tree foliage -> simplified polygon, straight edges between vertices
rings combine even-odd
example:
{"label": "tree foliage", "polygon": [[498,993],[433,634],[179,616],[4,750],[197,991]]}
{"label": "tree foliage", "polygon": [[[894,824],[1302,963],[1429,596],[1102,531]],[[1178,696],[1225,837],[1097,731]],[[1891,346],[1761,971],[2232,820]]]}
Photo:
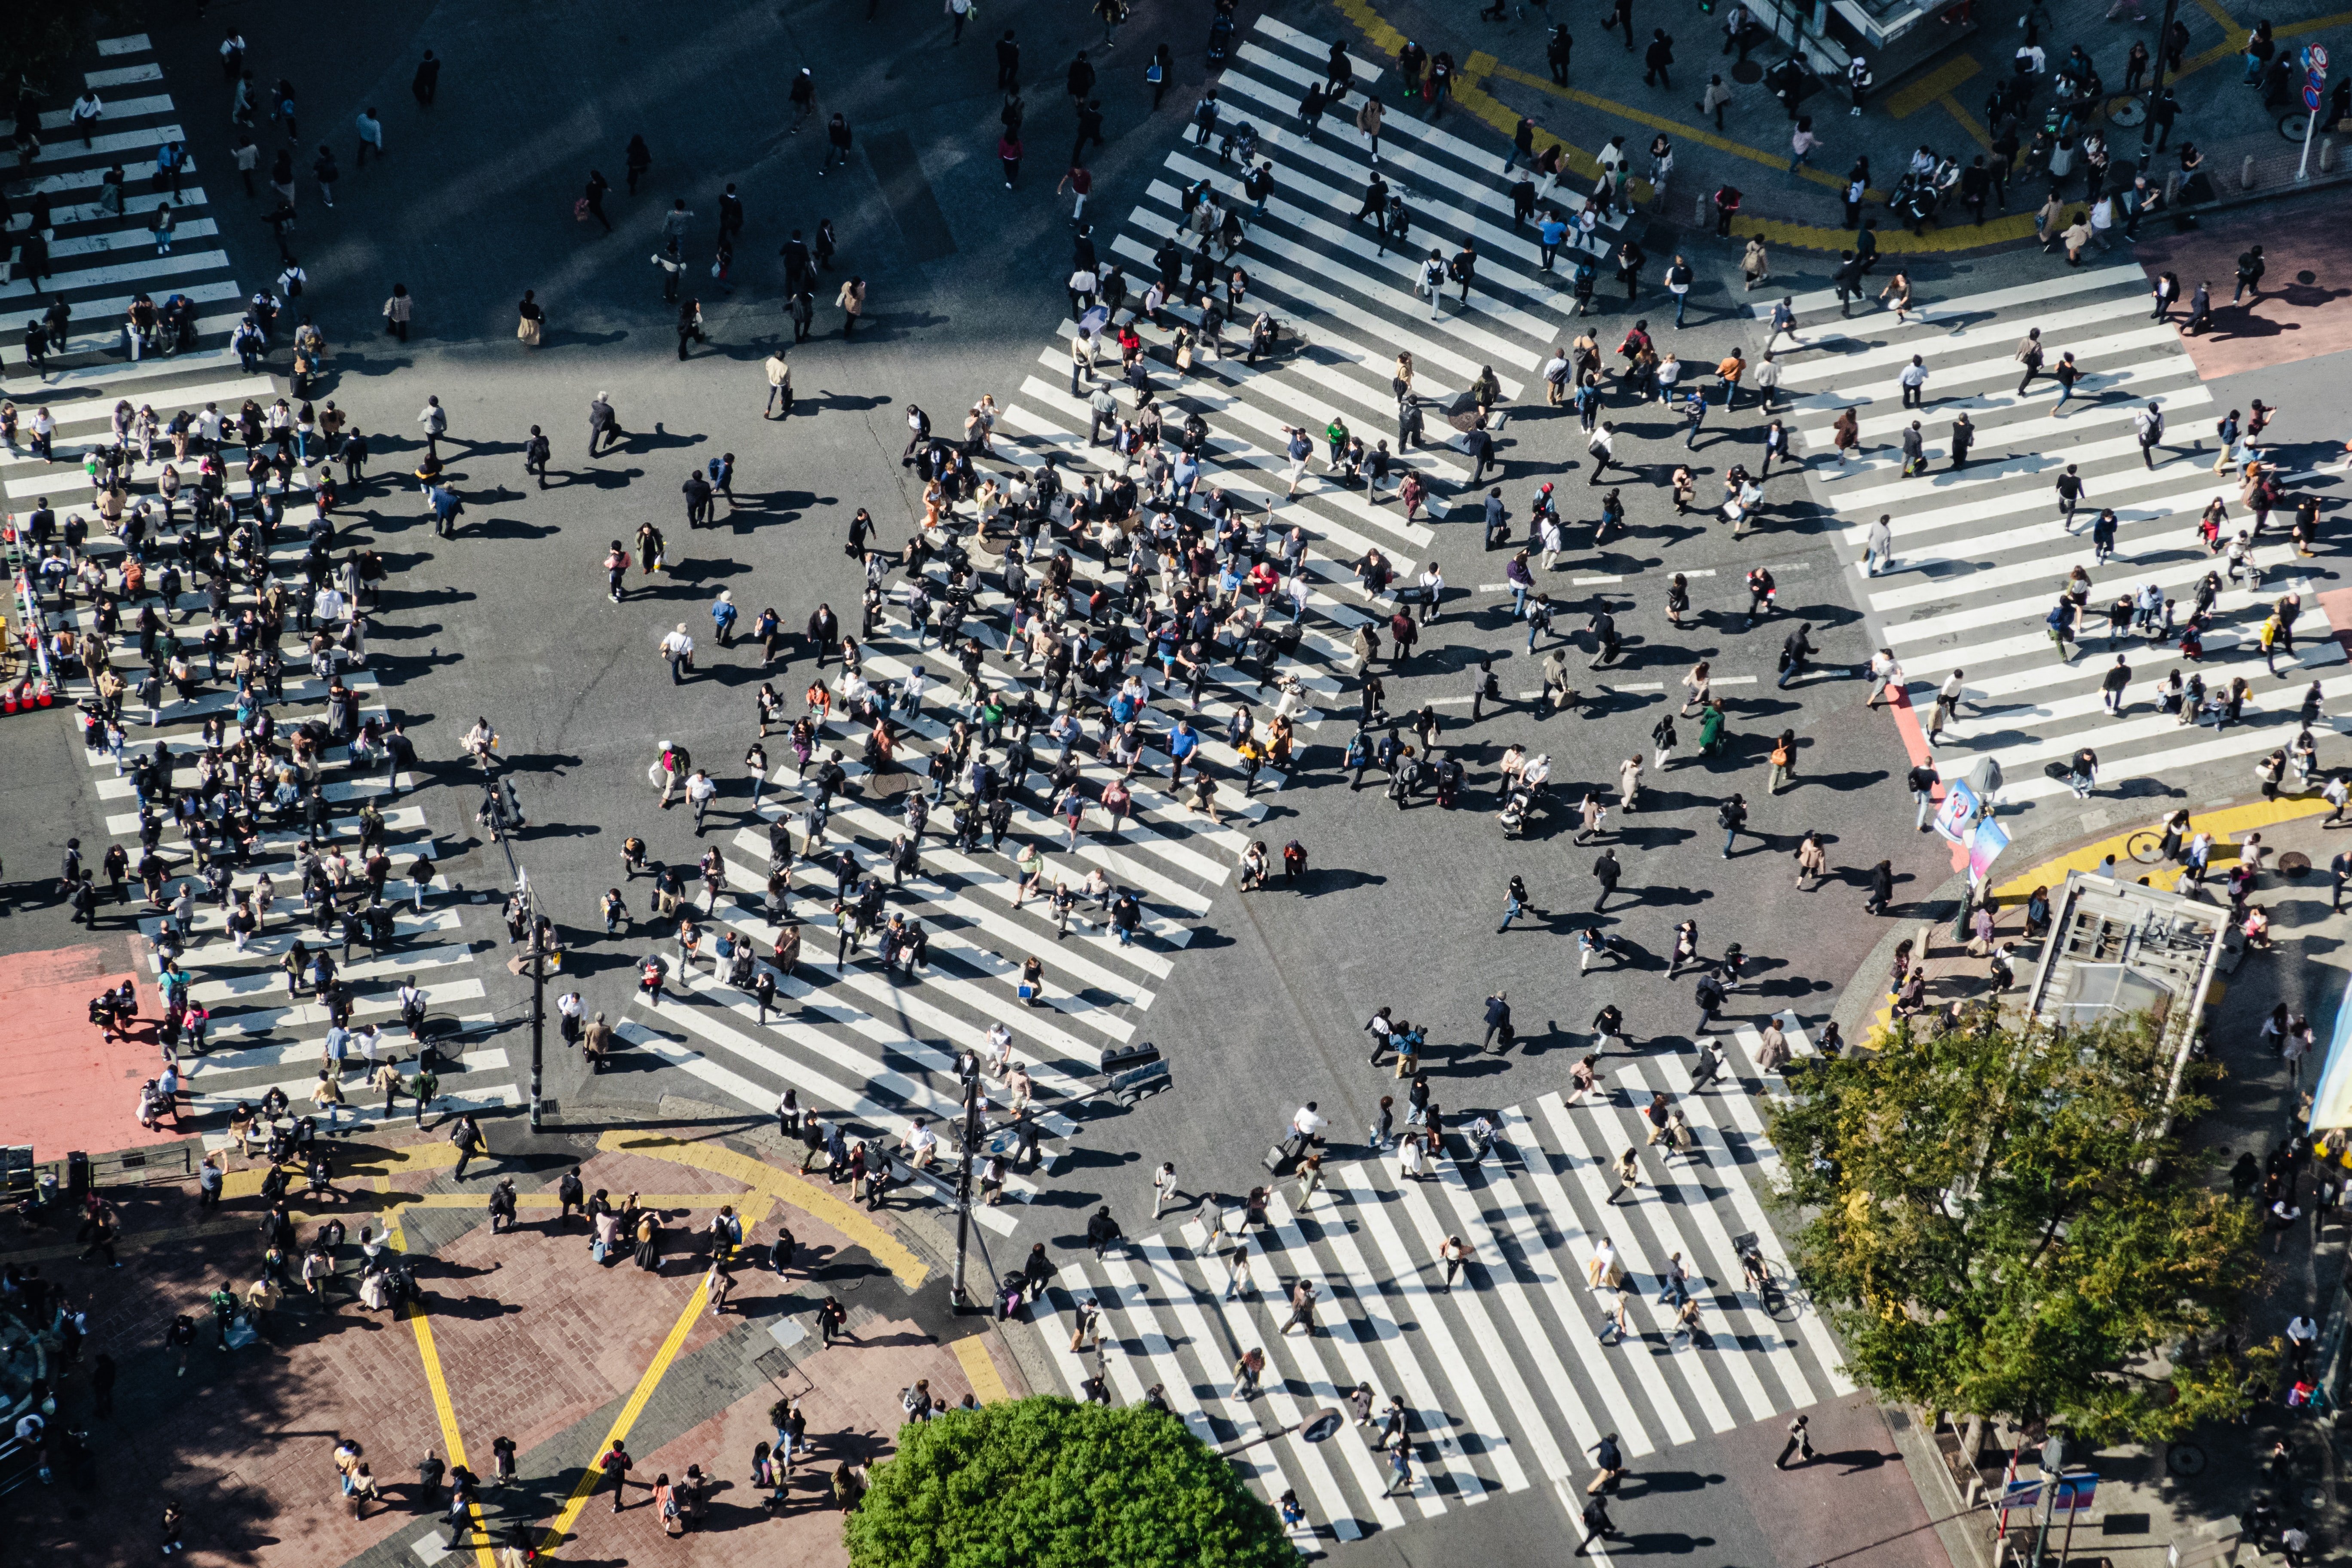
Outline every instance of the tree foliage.
{"label": "tree foliage", "polygon": [[111,8],[100,0],[40,0],[32,4],[0,6],[0,85],[12,103],[20,77],[29,77],[37,83],[46,82],[51,97],[61,91],[68,100],[79,89],[78,81],[60,88],[54,67],[79,47],[91,31],[96,19]]}
{"label": "tree foliage", "polygon": [[1297,1561],[1273,1509],[1249,1492],[1230,1464],[1192,1436],[1180,1420],[1145,1405],[1113,1410],[1056,1397],[1034,1397],[965,1410],[901,1428],[898,1454],[873,1468],[869,1489],[845,1529],[852,1568],[1273,1568]]}
{"label": "tree foliage", "polygon": [[[1794,1246],[1797,1274],[1843,1332],[1854,1373],[1885,1395],[1939,1409],[2016,1420],[2061,1419],[2090,1441],[2169,1441],[2200,1421],[2242,1408],[2241,1369],[2181,1350],[2235,1320],[2241,1291],[2261,1277],[2255,1213],[2209,1185],[2209,1161],[2166,1127],[2170,1055],[2153,1026],[2139,1018],[2057,1036],[2040,1025],[1927,1033],[1901,1027],[1873,1056],[1815,1062],[1769,1119],[1773,1141],[1789,1157],[1785,1201],[1805,1216]],[[2172,1115],[2193,1119],[2208,1103],[2186,1086]]]}

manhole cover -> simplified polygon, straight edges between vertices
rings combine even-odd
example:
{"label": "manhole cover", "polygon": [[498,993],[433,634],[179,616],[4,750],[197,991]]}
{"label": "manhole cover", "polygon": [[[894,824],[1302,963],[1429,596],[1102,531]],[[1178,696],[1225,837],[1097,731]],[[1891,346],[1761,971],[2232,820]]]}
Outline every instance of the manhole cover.
{"label": "manhole cover", "polygon": [[1758,62],[1748,59],[1743,59],[1735,63],[1730,73],[1734,80],[1744,85],[1752,85],[1762,79],[1764,72],[1763,67]]}
{"label": "manhole cover", "polygon": [[2277,868],[2281,875],[2298,879],[2311,869],[2311,863],[2307,856],[2299,851],[2289,851],[2281,855],[2277,863]]}
{"label": "manhole cover", "polygon": [[2278,122],[2278,132],[2282,138],[2287,141],[2300,142],[2305,139],[2310,117],[2301,110],[2284,116]]}
{"label": "manhole cover", "polygon": [[2171,1446],[2168,1450],[2166,1458],[2167,1468],[2173,1475],[2192,1476],[2200,1473],[2206,1468],[2206,1455],[2201,1447],[2194,1444],[2181,1443]]}
{"label": "manhole cover", "polygon": [[2113,124],[2125,127],[2137,127],[2147,120],[2147,109],[2143,100],[2134,97],[2121,100],[2109,110],[2108,118]]}

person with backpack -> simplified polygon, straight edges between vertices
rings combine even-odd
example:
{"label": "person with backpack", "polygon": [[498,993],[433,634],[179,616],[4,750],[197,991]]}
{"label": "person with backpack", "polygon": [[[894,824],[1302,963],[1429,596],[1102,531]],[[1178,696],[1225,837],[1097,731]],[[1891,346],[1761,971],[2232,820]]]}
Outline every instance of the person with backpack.
{"label": "person with backpack", "polygon": [[487,1154],[487,1146],[471,1114],[460,1114],[451,1128],[448,1135],[449,1141],[458,1152],[453,1180],[463,1182],[467,1164],[477,1156]]}

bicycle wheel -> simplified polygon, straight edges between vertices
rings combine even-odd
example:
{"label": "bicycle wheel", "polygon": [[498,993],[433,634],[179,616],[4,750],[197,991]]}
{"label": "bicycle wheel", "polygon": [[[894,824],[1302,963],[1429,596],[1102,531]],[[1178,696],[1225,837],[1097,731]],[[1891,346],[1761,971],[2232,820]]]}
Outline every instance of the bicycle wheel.
{"label": "bicycle wheel", "polygon": [[2142,830],[2129,837],[2126,847],[2130,858],[2142,864],[2157,865],[2164,858],[2161,836],[2153,830]]}

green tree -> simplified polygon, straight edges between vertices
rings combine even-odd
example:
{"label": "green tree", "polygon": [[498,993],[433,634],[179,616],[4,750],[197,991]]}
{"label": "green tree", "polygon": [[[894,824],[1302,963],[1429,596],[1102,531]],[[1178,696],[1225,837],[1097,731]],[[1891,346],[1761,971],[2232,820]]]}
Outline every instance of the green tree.
{"label": "green tree", "polygon": [[874,1467],[868,1489],[845,1531],[852,1568],[1276,1568],[1297,1559],[1271,1508],[1249,1492],[1231,1465],[1190,1433],[1180,1420],[1147,1406],[1109,1409],[1051,1396],[996,1404],[901,1427],[898,1454]]}
{"label": "green tree", "polygon": [[2261,1278],[2257,1215],[2209,1184],[2210,1162],[2173,1131],[2210,1104],[2193,1087],[2212,1076],[2210,1065],[2195,1064],[2177,1101],[2165,1105],[2172,1054],[2152,1025],[2139,1018],[2057,1036],[2040,1025],[1925,1032],[1904,1026],[1869,1056],[1812,1063],[1769,1120],[1772,1139],[1788,1158],[1783,1202],[1804,1216],[1794,1247],[1797,1275],[1839,1328],[1851,1354],[1849,1370],[1886,1396],[1969,1415],[2061,1420],[2091,1442],[2171,1440],[2200,1421],[2242,1408],[2244,1369],[2185,1349],[2235,1320],[2242,1290]]}
{"label": "green tree", "polygon": [[92,31],[95,19],[111,10],[98,0],[46,0],[42,3],[0,7],[0,89],[11,106],[20,78],[28,77],[51,98],[63,94],[56,108],[79,92],[79,79],[68,81],[53,68],[80,46]]}

